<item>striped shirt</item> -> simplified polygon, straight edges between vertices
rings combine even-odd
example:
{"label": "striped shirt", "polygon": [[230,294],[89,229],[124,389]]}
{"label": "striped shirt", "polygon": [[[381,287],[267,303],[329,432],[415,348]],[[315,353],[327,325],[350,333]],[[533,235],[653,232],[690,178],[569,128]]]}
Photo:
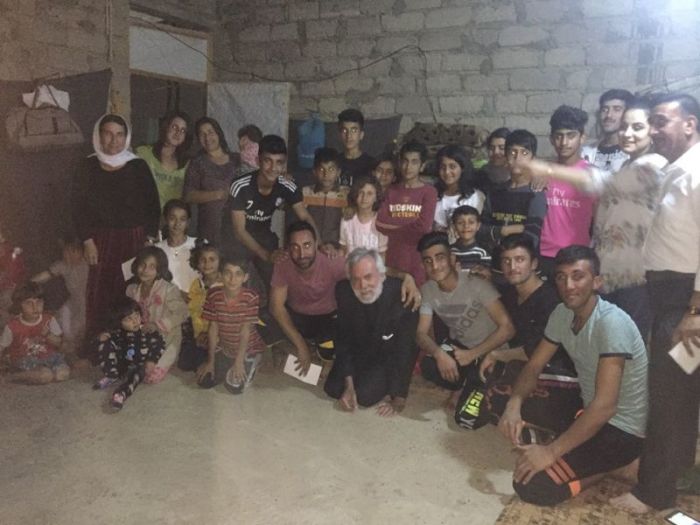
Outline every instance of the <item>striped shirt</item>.
{"label": "striped shirt", "polygon": [[258,294],[253,290],[244,287],[234,298],[227,298],[223,287],[214,287],[209,290],[203,309],[202,318],[207,321],[214,321],[218,323],[219,346],[226,356],[234,359],[239,349],[241,328],[246,323],[250,324],[250,335],[246,351],[248,355],[261,352],[265,349],[265,345],[256,328],[256,323],[258,319],[259,299]]}
{"label": "striped shirt", "polygon": [[491,267],[492,259],[488,251],[480,246],[476,243],[472,243],[467,246],[458,240],[450,246],[451,252],[455,254],[460,265],[460,270],[468,270],[477,265]]}

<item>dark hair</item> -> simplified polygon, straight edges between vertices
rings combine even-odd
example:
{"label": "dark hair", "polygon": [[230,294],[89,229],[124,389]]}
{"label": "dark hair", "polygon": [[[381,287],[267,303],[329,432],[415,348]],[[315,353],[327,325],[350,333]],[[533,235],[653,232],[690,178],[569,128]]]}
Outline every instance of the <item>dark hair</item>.
{"label": "dark hair", "polygon": [[356,210],[357,208],[357,200],[360,190],[366,185],[371,185],[375,188],[376,194],[376,201],[372,207],[373,211],[377,211],[381,204],[381,200],[383,195],[381,186],[378,180],[372,176],[361,176],[354,179],[353,183],[347,197],[348,205],[352,207]]}
{"label": "dark hair", "polygon": [[331,147],[321,147],[316,149],[314,155],[313,168],[315,169],[326,163],[331,162],[335,163],[339,169],[341,165],[341,157],[339,152],[335,149]]}
{"label": "dark hair", "polygon": [[625,112],[631,110],[643,110],[650,114],[652,106],[651,101],[648,96],[637,96],[626,105]]}
{"label": "dark hair", "polygon": [[470,216],[476,216],[477,220],[481,221],[481,214],[477,209],[472,206],[468,205],[462,205],[457,207],[452,211],[451,220],[454,225],[458,217],[463,215]]}
{"label": "dark hair", "polygon": [[345,122],[350,122],[357,123],[362,131],[364,128],[364,124],[365,122],[363,114],[359,110],[352,108],[344,110],[338,114],[338,123],[339,125]]}
{"label": "dark hair", "polygon": [[180,209],[184,210],[187,214],[189,219],[191,216],[191,209],[190,205],[181,199],[171,199],[165,203],[162,214],[165,219],[168,215],[173,209]]}
{"label": "dark hair", "polygon": [[441,245],[445,247],[449,253],[450,249],[450,244],[447,232],[445,232],[432,231],[423,235],[418,242],[417,247],[417,251],[422,252],[432,247],[437,245]]}
{"label": "dark hair", "polygon": [[493,139],[500,138],[506,139],[511,132],[508,127],[500,127],[491,132],[488,137],[486,141],[486,146],[489,147]]}
{"label": "dark hair", "polygon": [[163,250],[155,246],[148,246],[141,249],[137,254],[131,266],[131,271],[133,275],[133,282],[138,282],[137,272],[138,268],[147,258],[152,257],[156,259],[156,279],[163,279],[167,281],[172,281],[172,275],[169,269],[167,256]]}
{"label": "dark hair", "polygon": [[98,130],[101,131],[103,126],[108,123],[115,123],[123,127],[125,134],[129,132],[128,126],[124,118],[119,115],[113,114],[107,114],[99,121],[99,125]]}
{"label": "dark hair", "polygon": [[83,243],[77,235],[73,234],[67,234],[59,237],[58,242],[62,250],[69,248],[77,249],[83,251]]}
{"label": "dark hair", "polygon": [[578,108],[566,105],[561,105],[555,110],[550,119],[550,131],[553,135],[557,130],[568,129],[579,131],[582,135],[585,131],[585,127],[588,121],[588,116],[586,112]]}
{"label": "dark hair", "polygon": [[595,277],[600,274],[600,261],[594,249],[583,245],[570,245],[570,246],[560,249],[556,255],[554,262],[556,267],[575,263],[581,260],[589,261]]}
{"label": "dark hair", "polygon": [[523,233],[518,233],[509,235],[501,239],[500,244],[500,252],[501,256],[504,251],[519,248],[525,249],[533,260],[540,259],[532,237]]}
{"label": "dark hair", "polygon": [[623,101],[625,103],[625,107],[628,107],[633,100],[634,96],[630,91],[623,89],[611,89],[606,91],[600,96],[599,101],[599,107],[602,107],[604,103],[615,99]]}
{"label": "dark hair", "polygon": [[205,238],[196,238],[194,247],[191,251],[189,261],[190,267],[196,271],[198,271],[198,266],[199,260],[203,253],[210,251],[215,251],[221,259],[221,254],[219,248],[215,245],[211,243]]}
{"label": "dark hair", "polygon": [[[438,151],[436,157],[436,164],[439,172],[440,164],[444,158],[448,158],[457,162],[461,169],[460,176],[458,180],[458,188],[460,199],[465,199],[474,194],[475,190],[476,181],[474,169],[464,148],[456,144],[448,144]],[[438,175],[435,185],[438,195],[438,199],[442,198],[447,188],[445,182]]]}
{"label": "dark hair", "polygon": [[219,271],[223,273],[224,269],[226,265],[237,266],[242,269],[244,273],[249,274],[250,272],[250,263],[248,259],[241,257],[221,257],[219,263]]}
{"label": "dark hair", "polygon": [[262,140],[263,134],[260,128],[253,124],[247,124],[240,128],[237,133],[238,139],[246,137],[253,142],[258,143]]}
{"label": "dark hair", "polygon": [[230,153],[230,149],[223,130],[217,120],[207,116],[199,118],[195,124],[195,132],[198,137],[202,126],[206,124],[210,124],[218,136],[220,148],[226,153],[229,154]]}
{"label": "dark hair", "polygon": [[12,293],[11,298],[12,303],[9,309],[9,313],[17,315],[21,312],[21,303],[26,300],[35,298],[44,300],[44,291],[42,286],[38,283],[28,281],[16,287]]}
{"label": "dark hair", "polygon": [[396,159],[395,155],[390,152],[383,152],[375,161],[373,165],[372,170],[373,171],[378,168],[380,164],[386,162],[390,162],[393,168],[394,172],[394,182],[398,182],[400,178],[400,171],[397,166]]}
{"label": "dark hair", "polygon": [[264,135],[259,143],[259,156],[261,156],[265,153],[270,154],[287,155],[287,148],[285,140],[281,137],[276,135]]}
{"label": "dark hair", "polygon": [[309,222],[305,221],[296,221],[289,225],[286,230],[286,238],[288,243],[291,236],[295,233],[305,231],[310,231],[315,241],[317,239],[316,232],[313,226]]}
{"label": "dark hair", "polygon": [[505,148],[506,150],[515,145],[520,146],[528,150],[535,156],[537,152],[537,139],[535,135],[529,131],[524,129],[516,129],[511,132],[506,139]]}
{"label": "dark hair", "polygon": [[427,158],[427,147],[423,144],[419,142],[415,141],[410,141],[402,145],[400,149],[399,156],[401,160],[406,153],[419,153],[421,162],[425,162]]}
{"label": "dark hair", "polygon": [[674,102],[678,103],[682,112],[686,116],[694,116],[698,122],[696,129],[700,131],[700,106],[696,98],[686,93],[674,92],[656,95],[653,100],[653,106]]}
{"label": "dark hair", "polygon": [[179,111],[173,111],[165,114],[160,120],[159,133],[159,137],[153,148],[153,153],[156,158],[162,162],[162,150],[166,140],[168,131],[174,119],[179,118],[183,120],[186,125],[185,138],[182,144],[178,145],[175,150],[175,155],[178,169],[184,168],[189,158],[188,153],[192,144],[193,136],[191,128],[191,119],[186,113]]}
{"label": "dark hair", "polygon": [[137,311],[140,315],[144,315],[138,302],[131,298],[126,296],[123,296],[114,301],[111,306],[109,316],[109,327],[115,329],[120,328],[122,320]]}

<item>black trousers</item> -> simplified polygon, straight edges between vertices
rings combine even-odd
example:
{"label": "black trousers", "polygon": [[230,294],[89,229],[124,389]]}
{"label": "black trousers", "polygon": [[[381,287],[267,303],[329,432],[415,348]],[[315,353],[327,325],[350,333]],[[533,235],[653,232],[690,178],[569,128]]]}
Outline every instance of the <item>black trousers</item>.
{"label": "black trousers", "polygon": [[649,373],[649,416],[646,439],[640,465],[639,482],[632,492],[638,499],[656,509],[665,509],[674,505],[676,498],[676,482],[682,472],[694,465],[698,428],[698,413],[700,397],[700,368],[690,375],[686,374],[667,353],[673,347],[672,334],[685,312],[694,287],[694,275],[671,272],[648,272],[648,286],[653,316]]}
{"label": "black trousers", "polygon": [[[483,384],[478,374],[479,364],[479,360],[474,361],[466,366],[462,366],[457,363],[459,374],[459,378],[456,383],[444,379],[440,373],[436,361],[432,356],[426,355],[421,360],[420,364],[422,376],[427,380],[442,388],[455,391],[461,389],[467,385],[471,387],[477,387]],[[453,343],[461,348],[463,345],[456,341],[446,340],[447,345]],[[454,359],[454,352],[448,352],[449,356]]]}
{"label": "black trousers", "polygon": [[[390,372],[386,363],[380,362],[358,371],[353,376],[353,382],[356,394],[358,405],[365,407],[373,406],[389,394],[389,378]],[[329,375],[324,385],[324,390],[328,396],[337,399],[341,397],[345,389],[345,378],[335,365]]]}

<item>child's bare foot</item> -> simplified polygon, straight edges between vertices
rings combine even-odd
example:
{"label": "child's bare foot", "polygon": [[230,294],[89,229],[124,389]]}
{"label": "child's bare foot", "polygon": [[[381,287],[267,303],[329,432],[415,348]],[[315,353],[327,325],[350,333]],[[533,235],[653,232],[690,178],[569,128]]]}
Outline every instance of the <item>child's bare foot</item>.
{"label": "child's bare foot", "polygon": [[617,497],[612,498],[608,501],[611,505],[621,509],[632,514],[644,514],[649,512],[653,509],[638,499],[631,493],[627,492]]}

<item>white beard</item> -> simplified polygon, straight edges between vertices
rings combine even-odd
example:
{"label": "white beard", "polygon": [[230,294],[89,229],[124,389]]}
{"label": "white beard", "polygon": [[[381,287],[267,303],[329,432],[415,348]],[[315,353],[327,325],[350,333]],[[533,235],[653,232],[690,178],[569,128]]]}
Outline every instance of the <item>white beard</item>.
{"label": "white beard", "polygon": [[383,290],[383,280],[378,285],[370,299],[363,299],[361,295],[353,288],[353,291],[358,300],[363,304],[373,304],[380,296]]}

